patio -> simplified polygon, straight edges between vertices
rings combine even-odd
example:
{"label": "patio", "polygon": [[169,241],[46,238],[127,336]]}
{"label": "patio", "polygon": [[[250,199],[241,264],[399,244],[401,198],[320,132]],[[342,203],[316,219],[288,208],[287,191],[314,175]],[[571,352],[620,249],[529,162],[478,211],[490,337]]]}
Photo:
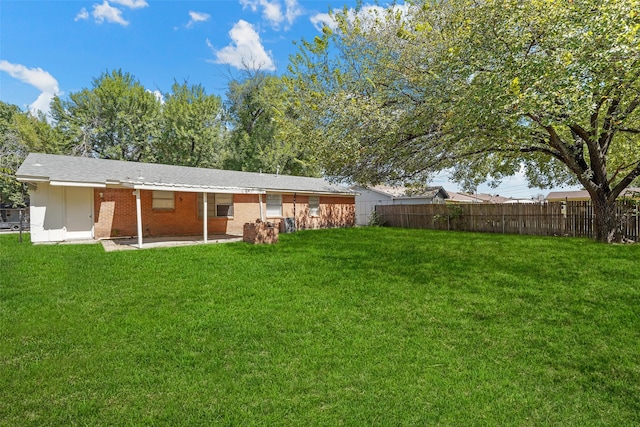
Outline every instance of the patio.
{"label": "patio", "polygon": [[145,237],[141,248],[138,247],[138,238],[133,238],[110,239],[100,240],[105,252],[157,248],[196,245],[201,244],[212,244],[237,242],[242,241],[242,236],[223,234],[209,237],[206,243],[202,240],[202,236],[181,236],[159,237]]}

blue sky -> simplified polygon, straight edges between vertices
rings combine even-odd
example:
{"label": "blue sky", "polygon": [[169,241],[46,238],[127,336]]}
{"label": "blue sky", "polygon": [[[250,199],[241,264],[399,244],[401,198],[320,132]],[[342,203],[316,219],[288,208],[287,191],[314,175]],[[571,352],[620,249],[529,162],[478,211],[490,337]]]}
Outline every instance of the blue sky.
{"label": "blue sky", "polygon": [[[268,0],[190,1],[146,0],[46,0],[1,0],[0,5],[0,100],[20,106],[25,110],[33,108],[46,109],[47,102],[54,94],[65,95],[91,86],[91,81],[106,70],[121,69],[136,76],[148,90],[168,92],[174,80],[203,85],[209,93],[224,94],[230,73],[242,67],[242,63],[257,65],[266,71],[285,72],[289,55],[296,51],[293,41],[315,36],[330,7],[328,1]],[[342,1],[335,7],[354,6],[356,2]]]}
{"label": "blue sky", "polygon": [[[0,101],[15,104],[25,110],[39,109],[46,112],[51,98],[56,94],[63,97],[67,94],[91,87],[92,81],[106,71],[121,69],[132,74],[150,91],[169,92],[174,80],[203,85],[208,93],[224,96],[230,75],[243,67],[243,63],[276,73],[285,73],[289,56],[298,50],[292,42],[316,37],[323,23],[329,23],[327,12],[332,8],[354,8],[357,1],[343,0],[332,2],[325,0],[214,0],[207,1],[147,0],[0,0]],[[506,180],[496,190],[482,185],[477,191],[513,197],[531,197],[548,191],[528,188],[522,175]],[[458,188],[441,174],[432,182],[454,192]]]}

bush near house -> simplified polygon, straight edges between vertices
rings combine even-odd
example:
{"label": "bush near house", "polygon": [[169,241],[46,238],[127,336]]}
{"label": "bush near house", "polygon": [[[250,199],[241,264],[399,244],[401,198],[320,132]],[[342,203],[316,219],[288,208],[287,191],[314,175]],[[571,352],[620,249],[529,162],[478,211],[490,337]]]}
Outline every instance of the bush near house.
{"label": "bush near house", "polygon": [[99,245],[18,245],[16,236],[0,236],[0,425],[7,425],[454,425],[640,425],[640,316],[640,245],[600,245],[589,240],[379,228],[300,231],[282,236],[276,245],[252,245],[240,243],[105,253]]}

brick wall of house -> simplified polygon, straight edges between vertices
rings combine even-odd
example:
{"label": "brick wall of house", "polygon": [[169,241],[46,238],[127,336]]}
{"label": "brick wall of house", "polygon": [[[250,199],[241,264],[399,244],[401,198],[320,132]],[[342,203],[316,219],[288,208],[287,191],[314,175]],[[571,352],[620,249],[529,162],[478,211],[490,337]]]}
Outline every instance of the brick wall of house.
{"label": "brick wall of house", "polygon": [[[152,208],[152,191],[141,191],[142,228],[144,237],[170,236],[175,235],[201,235],[203,231],[203,220],[198,217],[197,203],[198,193],[184,192],[174,192],[174,209],[160,210]],[[95,238],[104,238],[137,235],[136,210],[136,199],[133,189],[94,189],[94,211],[96,217],[94,227]],[[208,218],[208,234],[227,234],[242,235],[243,226],[244,222],[253,222],[260,217],[258,199],[258,195],[234,195],[234,218]]]}
{"label": "brick wall of house", "polygon": [[246,223],[252,223],[260,218],[260,210],[259,199],[260,195],[254,194],[236,194],[234,197],[234,219],[228,223],[227,234],[239,235],[243,235],[243,225]]}
{"label": "brick wall of house", "polygon": [[[283,217],[295,217],[297,229],[309,229],[343,227],[355,226],[355,196],[319,196],[319,215],[315,216],[309,216],[309,196],[303,195],[295,195],[295,204],[294,201],[294,195],[283,195]],[[271,218],[267,218],[267,220],[279,223],[281,219]]]}
{"label": "brick wall of house", "polygon": [[[175,192],[174,209],[162,210],[152,209],[152,191],[141,191],[142,227],[144,237],[152,237],[178,235],[201,235],[203,231],[203,220],[198,218],[197,207],[198,193],[184,192]],[[116,189],[103,188],[94,190],[94,209],[95,215],[94,234],[96,239],[114,237],[137,236],[136,210],[136,198],[133,189]],[[295,195],[295,215],[298,229],[354,226],[355,222],[355,196],[320,196],[320,215],[313,217],[308,216],[308,196]],[[260,218],[260,194],[236,194],[233,199],[234,205],[234,218],[208,218],[208,234],[223,234],[242,235],[244,223],[252,223]],[[294,217],[294,195],[283,195],[283,217]],[[282,218],[265,218],[269,222],[279,223]],[[262,208],[266,210],[265,199]]]}

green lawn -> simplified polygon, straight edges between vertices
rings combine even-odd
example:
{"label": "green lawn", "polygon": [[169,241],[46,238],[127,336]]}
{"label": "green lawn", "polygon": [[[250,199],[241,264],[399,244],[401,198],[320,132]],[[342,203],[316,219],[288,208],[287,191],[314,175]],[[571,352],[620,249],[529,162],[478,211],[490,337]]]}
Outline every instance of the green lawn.
{"label": "green lawn", "polygon": [[582,239],[550,238],[376,228],[306,231],[283,236],[276,246],[254,246],[243,243],[104,253],[100,245],[35,246],[17,243],[17,235],[0,235],[0,426],[61,425],[349,425],[498,425],[539,426],[640,425],[640,246],[606,246]]}

